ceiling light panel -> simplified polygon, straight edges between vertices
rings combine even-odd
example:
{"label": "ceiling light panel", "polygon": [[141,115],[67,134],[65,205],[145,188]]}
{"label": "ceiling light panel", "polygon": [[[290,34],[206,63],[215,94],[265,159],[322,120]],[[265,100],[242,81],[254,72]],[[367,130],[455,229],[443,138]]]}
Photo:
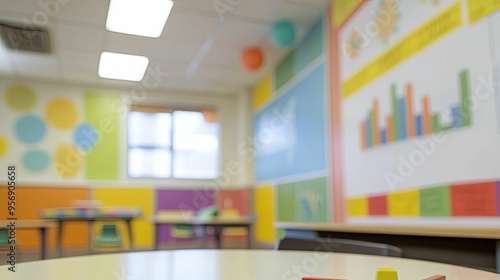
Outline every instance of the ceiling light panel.
{"label": "ceiling light panel", "polygon": [[131,81],[141,81],[144,77],[147,68],[149,63],[149,59],[147,57],[127,54],[114,53],[110,52],[103,52],[100,57],[99,72],[99,76],[102,78],[122,80]]}
{"label": "ceiling light panel", "polygon": [[106,26],[107,30],[114,32],[122,33],[146,37],[159,38],[161,35],[169,15],[173,7],[174,2],[170,0],[111,0],[110,3]]}

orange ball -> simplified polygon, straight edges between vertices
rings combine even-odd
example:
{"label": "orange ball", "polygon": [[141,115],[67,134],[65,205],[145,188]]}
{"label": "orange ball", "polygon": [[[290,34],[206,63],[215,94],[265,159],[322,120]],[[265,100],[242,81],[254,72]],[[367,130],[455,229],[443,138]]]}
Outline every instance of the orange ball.
{"label": "orange ball", "polygon": [[241,57],[241,62],[244,68],[250,71],[254,71],[260,68],[262,65],[264,61],[264,56],[263,52],[260,48],[256,47],[252,48],[249,48],[244,50]]}

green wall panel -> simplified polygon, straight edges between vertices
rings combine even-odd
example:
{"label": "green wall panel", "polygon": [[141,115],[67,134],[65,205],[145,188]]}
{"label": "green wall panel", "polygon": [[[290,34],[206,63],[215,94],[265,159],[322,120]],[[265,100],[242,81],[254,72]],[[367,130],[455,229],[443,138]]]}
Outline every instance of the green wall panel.
{"label": "green wall panel", "polygon": [[278,185],[277,197],[278,213],[278,221],[324,222],[327,222],[327,189],[326,178],[320,178],[311,180],[280,185]]}
{"label": "green wall panel", "polygon": [[95,146],[87,152],[86,171],[86,175],[87,179],[104,180],[117,180],[119,176],[119,111],[117,108],[120,101],[120,96],[116,94],[103,93],[97,92],[88,92],[85,96],[85,121],[96,129],[99,137]]}
{"label": "green wall panel", "polygon": [[324,53],[325,38],[324,23],[324,19],[320,18],[303,40],[278,66],[275,71],[275,89],[279,89],[285,84],[292,79],[313,61]]}
{"label": "green wall panel", "polygon": [[420,190],[420,210],[421,216],[446,216],[446,217],[451,215],[450,206],[450,194],[448,186],[437,187],[424,189]]}

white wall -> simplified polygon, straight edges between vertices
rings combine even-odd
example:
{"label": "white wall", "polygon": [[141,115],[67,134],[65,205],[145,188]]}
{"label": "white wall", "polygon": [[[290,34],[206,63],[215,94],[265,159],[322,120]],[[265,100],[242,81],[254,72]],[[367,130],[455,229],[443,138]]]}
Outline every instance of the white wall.
{"label": "white wall", "polygon": [[[120,167],[119,180],[113,181],[89,181],[82,177],[68,180],[45,178],[40,178],[35,175],[20,174],[18,180],[30,185],[49,185],[79,186],[83,185],[94,186],[111,186],[127,187],[153,186],[157,188],[183,187],[188,188],[202,187],[207,188],[233,188],[251,185],[253,178],[252,168],[254,163],[243,158],[237,151],[237,144],[251,136],[251,93],[246,91],[233,95],[222,95],[197,93],[154,91],[149,91],[141,95],[134,94],[132,90],[104,88],[100,87],[94,88],[78,85],[67,85],[50,83],[0,79],[0,85],[6,85],[14,83],[20,83],[28,85],[36,90],[41,96],[57,94],[57,96],[66,95],[76,100],[82,100],[85,92],[92,91],[116,93],[121,95],[122,103],[120,107],[120,114],[126,115],[128,106],[133,103],[190,107],[209,106],[217,109],[221,128],[220,140],[221,154],[220,166],[221,170],[221,178],[217,180],[153,179],[128,179],[126,165],[127,160],[126,121],[125,117],[120,118]],[[6,166],[11,163],[5,157],[0,159],[0,170],[5,170]],[[4,120],[14,117],[0,112],[0,119]],[[0,178],[0,182],[5,182],[4,178]],[[14,133],[8,131],[0,133]],[[83,108],[83,103],[78,105]],[[82,97],[77,97],[78,93]]]}

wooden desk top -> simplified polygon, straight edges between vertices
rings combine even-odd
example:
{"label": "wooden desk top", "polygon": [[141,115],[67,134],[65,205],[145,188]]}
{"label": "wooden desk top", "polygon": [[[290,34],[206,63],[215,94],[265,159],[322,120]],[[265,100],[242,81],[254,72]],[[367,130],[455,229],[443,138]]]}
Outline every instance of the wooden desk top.
{"label": "wooden desk top", "polygon": [[415,260],[361,255],[314,252],[310,252],[243,250],[187,250],[185,251],[165,251],[96,255],[91,256],[66,258],[17,264],[15,273],[8,271],[8,266],[0,266],[0,279],[17,280],[89,280],[126,280],[234,280],[254,280],[301,279],[302,276],[333,277],[351,280],[374,280],[377,268],[390,267],[396,269],[400,280],[421,280],[434,275],[446,275],[447,279],[474,280],[500,280],[500,275],[492,273],[456,266]]}
{"label": "wooden desk top", "polygon": [[255,223],[255,217],[251,216],[231,217],[221,217],[207,218],[175,216],[164,216],[159,215],[151,217],[150,222],[158,224],[165,224],[188,225],[240,225],[244,226],[249,225]]}
{"label": "wooden desk top", "polygon": [[287,222],[277,222],[273,225],[279,229],[306,230],[315,231],[361,233],[384,234],[423,236],[448,237],[470,238],[491,239],[500,239],[500,227],[461,226],[447,226],[407,225],[376,225],[354,224],[313,223]]}
{"label": "wooden desk top", "polygon": [[57,225],[54,221],[50,220],[0,220],[0,228],[7,228],[8,226],[11,222],[15,222],[16,224],[16,228],[19,229],[34,229],[45,228],[56,227]]}

